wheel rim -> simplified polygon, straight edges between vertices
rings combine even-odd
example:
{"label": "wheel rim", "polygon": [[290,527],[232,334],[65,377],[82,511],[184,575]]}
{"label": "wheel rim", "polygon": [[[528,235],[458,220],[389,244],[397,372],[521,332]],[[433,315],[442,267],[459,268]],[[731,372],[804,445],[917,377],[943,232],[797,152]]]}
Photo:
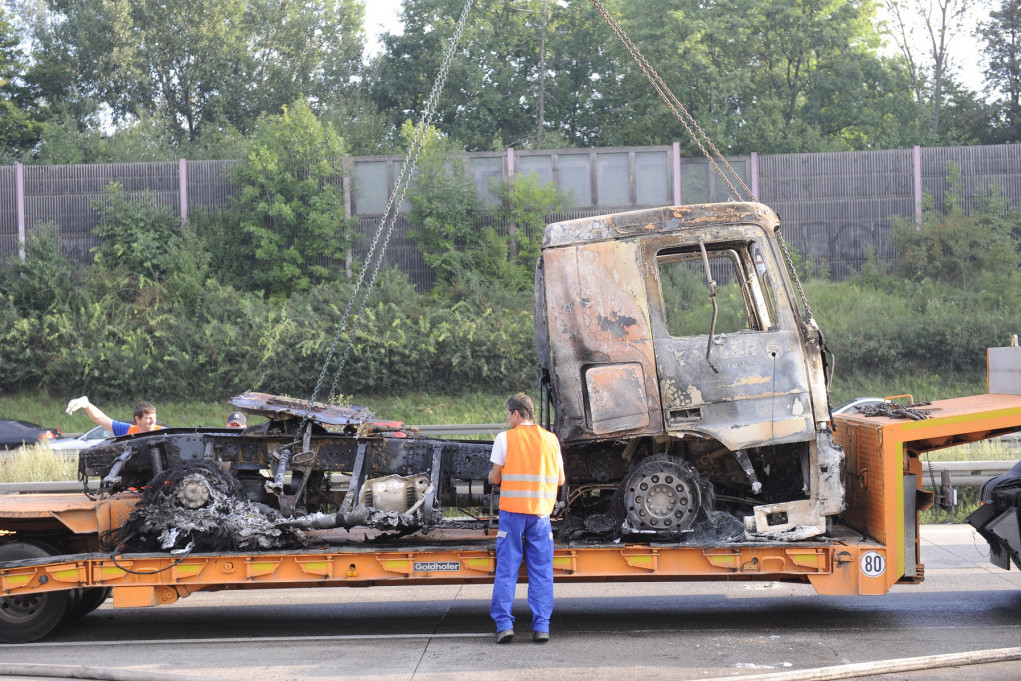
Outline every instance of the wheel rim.
{"label": "wheel rim", "polygon": [[625,505],[630,523],[635,529],[652,530],[663,532],[676,532],[688,529],[695,520],[702,501],[701,489],[696,475],[680,462],[664,460],[656,460],[643,463],[628,478],[625,489]]}
{"label": "wheel rim", "polygon": [[12,596],[0,598],[0,619],[11,624],[20,624],[32,620],[45,610],[48,594],[34,594],[23,596]]}

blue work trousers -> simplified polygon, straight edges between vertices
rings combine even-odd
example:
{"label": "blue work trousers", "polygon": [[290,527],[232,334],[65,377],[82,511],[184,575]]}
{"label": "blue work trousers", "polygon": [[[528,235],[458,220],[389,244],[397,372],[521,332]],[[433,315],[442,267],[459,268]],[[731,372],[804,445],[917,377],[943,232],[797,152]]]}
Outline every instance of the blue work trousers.
{"label": "blue work trousers", "polygon": [[497,631],[512,629],[514,620],[512,609],[517,581],[523,555],[526,563],[528,579],[528,602],[533,615],[532,631],[548,632],[553,606],[553,540],[550,517],[518,513],[501,510],[499,514],[499,526],[496,545],[496,571],[491,604],[491,616],[495,623]]}

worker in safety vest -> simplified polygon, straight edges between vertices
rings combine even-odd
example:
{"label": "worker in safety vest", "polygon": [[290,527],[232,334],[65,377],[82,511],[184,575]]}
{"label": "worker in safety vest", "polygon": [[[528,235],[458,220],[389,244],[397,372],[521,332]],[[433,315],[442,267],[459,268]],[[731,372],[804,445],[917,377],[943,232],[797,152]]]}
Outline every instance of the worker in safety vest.
{"label": "worker in safety vest", "polygon": [[492,468],[489,477],[491,483],[501,486],[499,524],[496,545],[496,571],[491,604],[491,616],[496,623],[496,643],[509,643],[514,637],[512,608],[517,580],[523,555],[526,563],[528,578],[528,600],[533,616],[532,625],[533,641],[543,643],[549,641],[549,623],[553,607],[553,538],[550,517],[556,502],[558,487],[565,483],[562,455],[556,436],[532,422],[534,411],[533,403],[527,395],[518,393],[506,400],[506,419],[511,429],[496,435],[491,456]]}
{"label": "worker in safety vest", "polygon": [[82,408],[96,424],[104,427],[115,436],[148,432],[162,428],[157,422],[156,410],[155,406],[148,402],[140,402],[135,405],[133,412],[134,423],[113,420],[89,401],[87,395],[69,401],[65,412],[69,415]]}

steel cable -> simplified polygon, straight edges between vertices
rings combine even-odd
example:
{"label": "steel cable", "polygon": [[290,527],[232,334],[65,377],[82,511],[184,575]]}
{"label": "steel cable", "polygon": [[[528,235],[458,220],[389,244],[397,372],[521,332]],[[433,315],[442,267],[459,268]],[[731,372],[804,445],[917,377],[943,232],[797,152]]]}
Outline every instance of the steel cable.
{"label": "steel cable", "polygon": [[[308,407],[310,413],[322,387],[340,339],[348,325],[348,320],[355,303],[361,294],[361,303],[350,329],[343,354],[335,372],[327,402],[332,402],[336,396],[336,389],[350,354],[354,338],[376,277],[385,255],[402,204],[427,136],[437,103],[465,25],[473,0],[467,0],[461,14],[428,99],[421,119],[416,127],[400,173],[363,264],[359,277],[350,297],[310,399]],[[363,294],[361,290],[370,266],[372,270]],[[382,238],[382,245],[377,252]]]}

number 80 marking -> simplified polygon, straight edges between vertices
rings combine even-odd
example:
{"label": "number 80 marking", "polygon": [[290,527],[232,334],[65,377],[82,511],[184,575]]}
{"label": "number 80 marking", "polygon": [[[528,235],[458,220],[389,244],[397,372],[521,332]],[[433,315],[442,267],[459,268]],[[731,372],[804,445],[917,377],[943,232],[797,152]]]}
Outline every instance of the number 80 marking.
{"label": "number 80 marking", "polygon": [[875,551],[869,551],[861,555],[860,563],[862,572],[865,576],[872,577],[877,577],[881,575],[885,572],[886,560],[884,556]]}

